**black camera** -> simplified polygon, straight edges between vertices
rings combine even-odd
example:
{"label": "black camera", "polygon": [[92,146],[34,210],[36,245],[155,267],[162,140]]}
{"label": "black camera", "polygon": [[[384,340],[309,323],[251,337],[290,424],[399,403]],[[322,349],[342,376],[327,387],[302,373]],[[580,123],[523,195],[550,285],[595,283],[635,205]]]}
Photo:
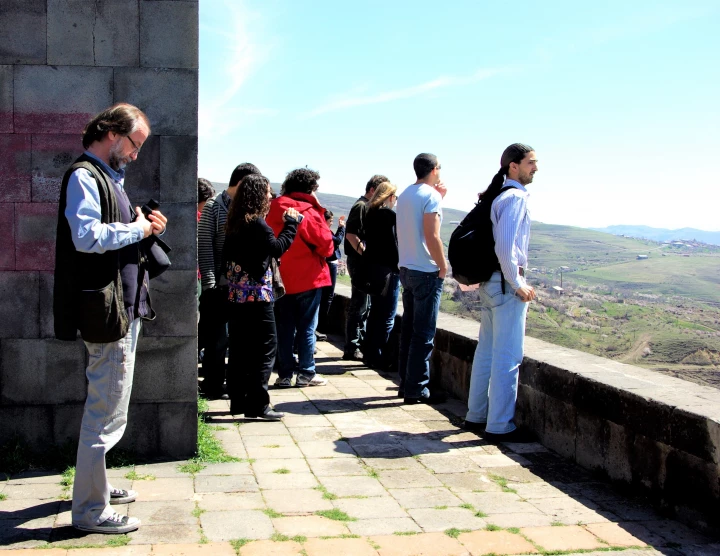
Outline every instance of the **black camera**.
{"label": "black camera", "polygon": [[159,210],[160,205],[157,201],[151,198],[146,204],[141,207],[141,211],[142,211],[146,218],[148,218],[150,214],[153,210]]}

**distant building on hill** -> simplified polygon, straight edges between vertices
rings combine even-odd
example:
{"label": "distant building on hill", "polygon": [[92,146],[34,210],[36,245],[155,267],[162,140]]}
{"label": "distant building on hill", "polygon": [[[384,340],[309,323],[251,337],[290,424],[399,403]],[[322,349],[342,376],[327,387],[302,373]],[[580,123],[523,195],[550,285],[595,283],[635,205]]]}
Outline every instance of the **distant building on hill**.
{"label": "distant building on hill", "polygon": [[637,260],[645,260],[649,258],[648,255],[637,255]]}

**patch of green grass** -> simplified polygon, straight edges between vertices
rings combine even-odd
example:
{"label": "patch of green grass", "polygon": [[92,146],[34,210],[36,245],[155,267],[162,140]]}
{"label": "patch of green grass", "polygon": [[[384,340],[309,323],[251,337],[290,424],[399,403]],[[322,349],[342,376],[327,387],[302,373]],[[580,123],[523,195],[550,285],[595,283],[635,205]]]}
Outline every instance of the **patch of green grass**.
{"label": "patch of green grass", "polygon": [[560,527],[566,525],[560,521],[552,521],[551,524],[551,526]]}
{"label": "patch of green grass", "polygon": [[279,518],[284,516],[280,513],[270,508],[267,508],[262,510],[268,517],[273,518]]}
{"label": "patch of green grass", "polygon": [[131,539],[128,535],[119,535],[111,537],[107,542],[106,545],[110,547],[120,547],[128,545]]}
{"label": "patch of green grass", "polygon": [[279,533],[275,532],[270,538],[271,541],[278,542],[294,541],[299,543],[303,543],[307,541],[307,537],[301,535],[297,535],[292,537]]}
{"label": "patch of green grass", "polygon": [[265,445],[262,447],[267,448],[275,449],[273,448],[278,448],[282,447],[278,444],[273,444],[269,445]]}
{"label": "patch of green grass", "polygon": [[356,521],[357,519],[336,508],[331,510],[326,510],[316,511],[315,514],[319,516],[325,517],[332,520],[341,521]]}
{"label": "patch of green grass", "polygon": [[5,501],[7,499],[7,495],[2,493],[0,493],[0,501]]}
{"label": "patch of green grass", "polygon": [[238,555],[239,553],[240,548],[252,541],[249,539],[243,538],[239,538],[237,539],[231,540],[229,541],[231,545],[236,552]]}
{"label": "patch of green grass", "polygon": [[62,492],[59,498],[66,500],[70,499],[70,492],[72,488],[74,482],[75,474],[75,466],[70,466],[65,469],[61,476],[60,484],[62,487]]}
{"label": "patch of green grass", "polygon": [[520,529],[516,527],[510,527],[505,530],[507,531],[514,534],[520,534]]}
{"label": "patch of green grass", "polygon": [[351,495],[342,497],[344,499],[365,499],[369,498],[368,496],[364,495]]}
{"label": "patch of green grass", "polygon": [[139,481],[143,480],[152,481],[156,480],[155,476],[151,474],[138,474],[134,469],[125,475],[126,479],[134,481]]}
{"label": "patch of green grass", "polygon": [[413,531],[397,531],[393,533],[393,535],[400,536],[410,536],[418,534],[417,532]]}
{"label": "patch of green grass", "polygon": [[228,430],[228,428],[220,425],[215,425],[217,426],[212,426],[211,429],[217,431],[221,431]]}
{"label": "patch of green grass", "polygon": [[340,534],[342,535],[328,536],[320,536],[319,538],[324,540],[328,539],[343,538],[361,538],[360,535],[350,534]]}
{"label": "patch of green grass", "polygon": [[486,530],[491,531],[497,531],[502,530],[502,527],[492,524],[488,523],[486,526]]}
{"label": "patch of green grass", "polygon": [[381,548],[381,546],[377,543],[369,538],[366,538],[367,542],[371,545],[372,548],[376,550],[380,550]]}
{"label": "patch of green grass", "polygon": [[469,510],[474,511],[474,507],[472,504],[468,503],[464,503],[459,506],[459,507],[464,509],[468,509]]}
{"label": "patch of green grass", "polygon": [[444,531],[444,533],[448,536],[455,539],[461,534],[466,532],[470,532],[470,529],[465,529],[451,528]]}
{"label": "patch of green grass", "polygon": [[133,466],[136,460],[136,456],[132,451],[115,448],[109,452],[106,457],[107,467],[110,468],[120,468]]}
{"label": "patch of green grass", "polygon": [[439,506],[435,506],[434,509],[439,510],[445,510],[449,507],[446,505],[441,505]]}
{"label": "patch of green grass", "polygon": [[330,500],[334,500],[338,498],[338,496],[333,493],[329,492],[325,486],[323,485],[319,485],[313,488],[323,493],[323,499]]}
{"label": "patch of green grass", "polygon": [[201,515],[207,511],[208,510],[203,509],[196,505],[197,506],[193,509],[192,514],[195,518],[200,518]]}
{"label": "patch of green grass", "polygon": [[274,470],[273,473],[278,474],[290,474],[291,472],[289,469],[285,468],[281,468]]}
{"label": "patch of green grass", "polygon": [[484,512],[480,510],[479,510],[475,513],[475,517],[482,518],[488,517],[486,516],[488,515]]}
{"label": "patch of green grass", "polygon": [[366,470],[369,476],[378,480],[379,476],[375,469],[371,468],[372,467],[367,467]]}
{"label": "patch of green grass", "polygon": [[192,460],[191,459],[188,463],[184,464],[178,466],[178,470],[183,473],[193,474],[193,475],[204,469],[206,467],[202,463]]}
{"label": "patch of green grass", "polygon": [[514,488],[508,487],[508,480],[504,477],[490,473],[489,478],[501,487],[503,492],[518,493]]}

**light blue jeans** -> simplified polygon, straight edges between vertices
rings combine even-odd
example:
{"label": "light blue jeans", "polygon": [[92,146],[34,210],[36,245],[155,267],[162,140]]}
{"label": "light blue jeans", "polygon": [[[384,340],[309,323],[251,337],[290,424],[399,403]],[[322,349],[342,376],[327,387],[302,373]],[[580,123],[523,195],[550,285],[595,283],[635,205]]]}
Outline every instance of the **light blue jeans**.
{"label": "light blue jeans", "polygon": [[106,520],[113,512],[109,503],[111,486],[108,481],[105,460],[107,452],[121,439],[126,427],[128,409],[133,380],[136,348],[142,321],[138,318],[133,321],[126,336],[119,341],[107,343],[95,343],[85,342],[89,357],[87,370],[88,390],[81,427],[72,500],[72,524],[77,525],[96,525]]}
{"label": "light blue jeans", "polygon": [[506,294],[502,293],[500,272],[495,272],[488,282],[481,284],[479,291],[481,306],[481,324],[477,346],[473,360],[466,420],[475,423],[486,423],[486,432],[501,434],[513,431],[516,427],[513,421],[517,396],[519,366],[523,357],[526,316],[528,305],[517,296],[509,283],[505,282]]}

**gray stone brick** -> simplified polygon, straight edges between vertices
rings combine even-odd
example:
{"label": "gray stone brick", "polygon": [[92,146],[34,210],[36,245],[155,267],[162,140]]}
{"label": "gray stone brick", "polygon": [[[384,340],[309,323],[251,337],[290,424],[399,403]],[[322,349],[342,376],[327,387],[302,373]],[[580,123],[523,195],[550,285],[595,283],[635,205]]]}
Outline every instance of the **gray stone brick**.
{"label": "gray stone brick", "polygon": [[144,144],[136,160],[127,166],[125,185],[126,191],[133,206],[141,206],[151,198],[160,200],[160,138],[152,134]]}
{"label": "gray stone brick", "polygon": [[0,134],[0,151],[3,155],[0,159],[0,202],[29,202],[31,198],[31,136],[26,134]]}
{"label": "gray stone brick", "polygon": [[46,25],[47,16],[46,11],[46,0],[3,0],[0,12],[0,63],[9,64],[44,64],[46,60],[46,46],[47,42]]}
{"label": "gray stone brick", "polygon": [[94,47],[96,65],[117,67],[128,66],[137,66],[139,62],[139,17],[138,4],[136,0],[97,0],[96,5],[95,40]]}
{"label": "gray stone brick", "polygon": [[47,0],[47,63],[54,65],[81,65],[90,66],[94,65],[93,39],[94,35],[95,4],[84,0]]}
{"label": "gray stone brick", "polygon": [[[123,437],[118,444],[118,448],[132,452],[136,455],[150,457],[160,455],[159,446],[160,427],[158,403],[135,403],[132,398],[129,409],[127,427]],[[139,368],[137,372],[142,372]]]}
{"label": "gray stone brick", "polygon": [[15,270],[15,242],[14,207],[14,203],[0,203],[0,270]]}
{"label": "gray stone brick", "polygon": [[[74,404],[65,404],[52,406],[53,414],[53,443],[60,446],[67,444],[76,444],[78,441],[80,429],[84,408],[84,403],[78,403]],[[80,368],[77,373],[81,373]]]}
{"label": "gray stone brick", "polygon": [[[39,281],[38,273],[32,272],[0,272],[0,338],[39,338],[39,305],[38,301]],[[3,343],[3,352],[6,347]]]}
{"label": "gray stone brick", "polygon": [[[50,133],[80,133],[86,124],[94,115],[112,104],[112,87],[113,69],[102,67],[93,68],[73,66],[16,66],[15,71],[14,95],[15,99],[15,132]],[[78,83],[82,83],[83,87],[78,87]]]}
{"label": "gray stone brick", "polygon": [[56,203],[16,203],[15,208],[15,234],[16,270],[54,270],[55,244],[58,207]]}
{"label": "gray stone brick", "polygon": [[186,403],[163,403],[159,405],[159,416],[160,424],[158,450],[165,457],[182,459],[192,457],[197,449],[197,401]]}
{"label": "gray stone brick", "polygon": [[157,314],[156,321],[145,323],[145,334],[149,336],[176,336],[191,337],[197,335],[197,302],[196,298],[197,286],[197,271],[193,270],[169,270],[151,282],[151,294],[153,307]]}
{"label": "gray stone brick", "polygon": [[575,458],[576,420],[576,411],[575,406],[557,400],[547,395],[545,401],[545,426],[543,438],[543,444],[547,447],[555,451],[565,457],[571,458]]}
{"label": "gray stone brick", "polygon": [[58,202],[62,179],[66,171],[76,159],[84,151],[81,138],[79,134],[69,135],[39,134],[32,137],[32,202]]}
{"label": "gray stone brick", "polygon": [[162,204],[160,209],[168,219],[168,228],[162,238],[172,249],[169,255],[173,270],[191,270],[197,268],[197,205],[193,203],[172,203],[170,204]]}
{"label": "gray stone brick", "polygon": [[147,337],[139,340],[136,358],[136,372],[134,376],[134,386],[133,397],[134,401],[181,401],[194,402],[197,398],[197,341],[195,337],[173,337],[169,338],[155,337]]}
{"label": "gray stone brick", "polygon": [[0,421],[3,425],[0,429],[0,446],[16,438],[20,438],[26,447],[34,451],[45,450],[52,442],[53,421],[52,407],[47,405],[37,405],[33,406],[0,406]]}
{"label": "gray stone brick", "polygon": [[86,394],[85,377],[83,370],[85,363],[85,348],[81,342],[66,342],[54,340],[15,340],[3,340],[1,358],[2,366],[1,372],[0,403],[5,404],[48,404],[84,401]]}
{"label": "gray stone brick", "polygon": [[174,202],[197,202],[198,143],[197,136],[162,136],[161,140],[160,155],[160,166],[161,202],[165,203]]}
{"label": "gray stone brick", "polygon": [[14,128],[13,123],[13,67],[9,65],[0,66],[0,133],[12,133]]}
{"label": "gray stone brick", "polygon": [[51,272],[39,272],[39,316],[40,338],[54,338],[53,294],[54,280],[54,274]]}
{"label": "gray stone brick", "polygon": [[142,2],[140,10],[140,63],[144,67],[185,68],[198,68],[198,7],[197,3],[175,2]]}
{"label": "gray stone brick", "polygon": [[148,116],[151,122],[153,133],[160,135],[197,135],[198,115],[198,70],[179,69],[152,69],[118,68],[115,72],[114,87],[116,100],[129,102],[141,108]]}

